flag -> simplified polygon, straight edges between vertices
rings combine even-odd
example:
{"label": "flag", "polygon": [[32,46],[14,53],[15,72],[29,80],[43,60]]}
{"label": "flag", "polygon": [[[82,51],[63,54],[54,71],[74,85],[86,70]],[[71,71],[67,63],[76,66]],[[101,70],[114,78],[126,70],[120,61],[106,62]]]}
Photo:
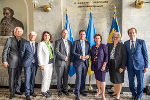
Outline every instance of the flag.
{"label": "flag", "polygon": [[[65,27],[64,28],[68,30],[69,34],[69,35],[67,39],[71,41],[73,45],[74,38],[73,40],[73,38],[71,29],[70,24],[67,13],[66,16],[66,20]],[[68,73],[70,77],[74,75],[76,71],[75,72],[75,67],[73,65],[71,66],[70,67],[69,73]]]}
{"label": "flag", "polygon": [[116,7],[114,10],[114,14],[111,27],[109,35],[107,42],[107,47],[111,42],[112,44],[112,37],[113,33],[117,32],[121,33],[120,32],[117,19],[116,14]]}
{"label": "flag", "polygon": [[[90,43],[90,47],[93,47],[91,46],[95,45],[94,36],[96,33],[93,20],[91,11],[90,13],[90,17],[88,26],[86,34],[86,40]],[[91,71],[91,60],[89,60],[88,74],[91,75],[95,72]]]}

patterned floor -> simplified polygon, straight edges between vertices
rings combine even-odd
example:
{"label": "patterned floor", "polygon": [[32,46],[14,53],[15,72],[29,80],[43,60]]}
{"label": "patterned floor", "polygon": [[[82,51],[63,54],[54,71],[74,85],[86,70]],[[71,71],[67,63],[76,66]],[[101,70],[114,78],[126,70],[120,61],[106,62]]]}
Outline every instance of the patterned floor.
{"label": "patterned floor", "polygon": [[[52,96],[51,97],[47,99],[41,96],[40,92],[40,88],[36,88],[35,91],[35,92],[38,96],[35,98],[31,97],[32,100],[74,100],[74,95],[72,91],[70,94],[70,96],[65,96],[63,93],[63,96],[59,97],[58,98],[57,93],[55,89],[51,89],[50,91],[52,92]],[[0,100],[9,100],[9,92],[8,88],[0,88]],[[80,96],[80,99],[83,100],[101,100],[101,96],[99,97],[95,97],[94,94],[96,93],[88,93],[87,97]],[[131,93],[129,92],[123,92],[123,94],[121,94],[121,96],[120,100],[130,100],[131,96]],[[15,95],[15,98],[11,99],[14,100],[26,100],[24,93],[23,95],[19,96],[21,95]],[[150,100],[150,95],[145,95],[144,93],[142,100]],[[110,97],[108,93],[106,93],[106,100],[115,100],[115,98],[111,97]]]}

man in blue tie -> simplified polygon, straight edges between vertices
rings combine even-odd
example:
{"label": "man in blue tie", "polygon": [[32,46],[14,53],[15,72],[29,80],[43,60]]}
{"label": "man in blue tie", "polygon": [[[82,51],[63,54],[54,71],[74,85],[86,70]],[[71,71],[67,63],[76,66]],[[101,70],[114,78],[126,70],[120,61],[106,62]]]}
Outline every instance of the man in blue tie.
{"label": "man in blue tie", "polygon": [[[127,53],[127,67],[129,83],[129,87],[131,92],[132,92],[132,96],[131,100],[141,100],[143,93],[143,83],[144,73],[148,71],[148,58],[146,46],[145,41],[141,39],[136,38],[137,32],[136,28],[131,28],[128,30],[128,34],[130,38],[130,40],[126,41],[125,44],[126,49]],[[136,91],[134,79],[136,75],[137,81],[137,89]]]}
{"label": "man in blue tie", "polygon": [[73,63],[76,69],[76,74],[75,89],[75,98],[76,100],[80,100],[79,95],[82,94],[83,96],[87,96],[86,95],[84,92],[85,86],[85,82],[87,73],[88,67],[89,66],[88,61],[90,54],[90,46],[88,42],[86,40],[85,42],[86,34],[85,30],[81,30],[79,33],[79,37],[80,39],[75,41],[73,44],[73,52],[72,50],[74,58],[74,59]]}
{"label": "man in blue tie", "polygon": [[35,79],[36,73],[38,66],[37,51],[37,49],[38,43],[36,42],[35,41],[37,35],[36,32],[30,32],[29,37],[29,41],[25,42],[21,50],[21,58],[23,65],[24,69],[25,81],[25,95],[27,100],[31,100],[30,95],[33,95],[31,96],[36,97],[36,93],[35,95],[34,90]]}

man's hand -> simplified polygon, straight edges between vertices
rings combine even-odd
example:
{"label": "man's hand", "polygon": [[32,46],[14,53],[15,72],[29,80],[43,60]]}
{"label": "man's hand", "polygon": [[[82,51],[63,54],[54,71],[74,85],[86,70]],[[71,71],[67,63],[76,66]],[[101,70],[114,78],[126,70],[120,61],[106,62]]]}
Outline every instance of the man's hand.
{"label": "man's hand", "polygon": [[144,72],[145,74],[148,70],[148,68],[144,68]]}
{"label": "man's hand", "polygon": [[66,63],[69,59],[67,56],[65,59]]}
{"label": "man's hand", "polygon": [[85,56],[81,56],[82,61],[84,58],[85,60]]}
{"label": "man's hand", "polygon": [[73,64],[73,62],[70,62],[70,66],[74,65]]}
{"label": "man's hand", "polygon": [[124,69],[120,68],[119,71],[121,73],[122,73]]}
{"label": "man's hand", "polygon": [[9,65],[8,62],[3,62],[3,65],[6,69]]}
{"label": "man's hand", "polygon": [[40,66],[40,69],[43,70],[44,70],[44,66]]}
{"label": "man's hand", "polygon": [[89,59],[89,55],[87,55],[86,54],[85,59]]}

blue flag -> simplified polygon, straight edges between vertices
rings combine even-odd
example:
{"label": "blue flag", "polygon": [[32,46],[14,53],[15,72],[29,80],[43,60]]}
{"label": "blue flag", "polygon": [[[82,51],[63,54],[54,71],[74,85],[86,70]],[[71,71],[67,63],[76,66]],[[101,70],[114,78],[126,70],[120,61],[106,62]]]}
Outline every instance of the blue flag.
{"label": "blue flag", "polygon": [[[66,13],[66,20],[65,27],[64,28],[68,30],[69,34],[69,35],[67,39],[71,41],[73,45],[74,38],[73,40],[73,38],[71,29],[69,19],[68,20],[68,15]],[[73,65],[71,66],[70,67],[69,73],[68,73],[70,77],[74,75],[76,71],[75,70],[74,66]]]}
{"label": "blue flag", "polygon": [[95,45],[94,36],[96,33],[93,20],[91,11],[90,13],[90,17],[88,26],[86,34],[86,40],[90,43],[90,47],[93,47],[91,46]]}
{"label": "blue flag", "polygon": [[121,33],[120,32],[117,20],[116,13],[116,9],[114,9],[114,16],[113,17],[112,24],[109,35],[107,42],[107,47],[111,42],[112,44],[112,37],[113,33],[117,32]]}
{"label": "blue flag", "polygon": [[[91,11],[90,13],[90,17],[88,26],[86,34],[86,40],[90,43],[90,47],[93,47],[91,46],[95,45],[94,36],[96,33],[93,20]],[[95,72],[91,71],[91,60],[89,60],[88,74],[91,75]]]}

